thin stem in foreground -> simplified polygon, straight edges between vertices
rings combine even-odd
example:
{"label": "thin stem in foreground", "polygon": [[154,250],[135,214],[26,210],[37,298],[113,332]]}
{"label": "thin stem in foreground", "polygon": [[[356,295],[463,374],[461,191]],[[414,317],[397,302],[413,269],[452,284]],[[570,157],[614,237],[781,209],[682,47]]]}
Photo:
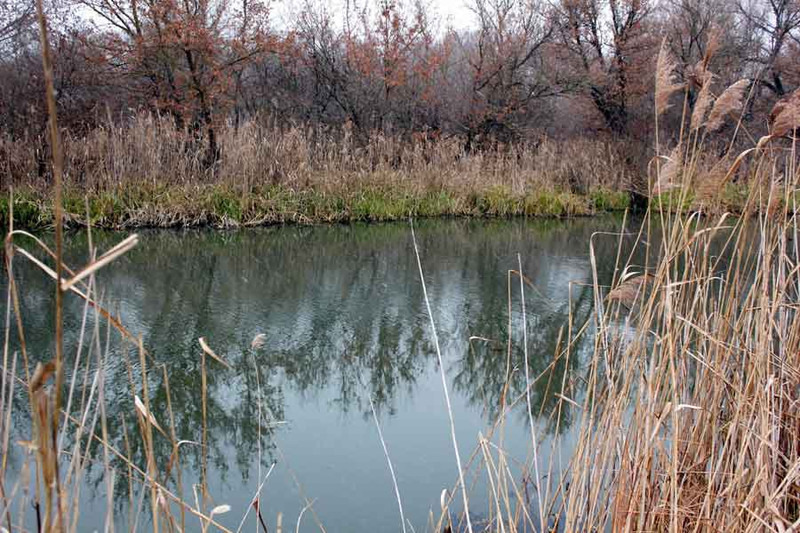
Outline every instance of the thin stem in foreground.
{"label": "thin stem in foreground", "polygon": [[469,511],[468,500],[461,461],[456,436],[454,418],[451,405],[445,372],[443,360],[436,328],[427,291],[422,265],[414,229],[413,220],[411,220],[411,231],[413,244],[421,281],[427,312],[429,317],[438,360],[444,395],[449,418],[451,435],[458,471],[459,478],[463,499],[464,511],[466,519],[467,527],[469,533],[473,532]]}

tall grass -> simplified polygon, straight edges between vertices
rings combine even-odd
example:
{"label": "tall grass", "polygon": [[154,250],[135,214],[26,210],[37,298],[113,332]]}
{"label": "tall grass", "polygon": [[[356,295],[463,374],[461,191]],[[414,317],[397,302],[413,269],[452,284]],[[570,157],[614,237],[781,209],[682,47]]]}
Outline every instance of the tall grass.
{"label": "tall grass", "polygon": [[[655,164],[651,184],[671,184],[677,203],[668,209],[662,202],[652,202],[634,246],[644,252],[645,264],[633,264],[622,244],[623,227],[618,235],[596,234],[588,251],[594,268],[595,313],[589,324],[565,324],[564,342],[553,361],[574,356],[572,342],[586,326],[595,332],[594,349],[577,373],[560,384],[558,412],[569,409],[580,421],[571,459],[551,462],[546,473],[531,480],[538,492],[533,500],[513,477],[501,447],[492,452],[492,441],[481,440],[483,463],[496,504],[491,507],[491,531],[558,529],[566,531],[793,531],[800,528],[800,448],[797,437],[800,420],[800,317],[800,256],[796,194],[800,180],[795,137],[788,137],[800,124],[798,113],[781,133],[765,137],[728,163],[724,175],[735,172],[745,158],[749,159],[750,181],[755,185],[744,202],[744,216],[704,218],[684,207],[691,185],[706,176],[694,165],[706,148],[701,129],[697,127],[670,151],[669,165]],[[608,238],[620,238],[617,274],[608,288],[597,277],[593,243]],[[741,82],[723,92],[703,129],[717,129],[724,116],[736,118],[745,97]],[[552,458],[564,443],[557,438],[549,444]],[[542,455],[534,436],[532,459]],[[537,464],[529,461],[523,469],[528,471]],[[662,107],[672,95],[662,96]]]}
{"label": "tall grass", "polygon": [[[598,332],[597,348],[587,370],[586,401],[579,407],[582,419],[580,443],[571,464],[570,487],[559,516],[567,527],[598,528],[610,525],[619,530],[788,530],[799,525],[800,454],[797,446],[800,325],[797,314],[798,290],[797,207],[792,198],[798,179],[794,148],[761,154],[760,178],[767,181],[772,199],[783,201],[775,213],[737,219],[725,218],[700,223],[694,215],[661,216],[666,219],[657,261],[648,268],[649,278],[635,296],[635,314],[623,320],[632,333],[622,336],[618,300],[597,309],[595,321]],[[711,253],[713,239],[725,239],[723,258]],[[785,157],[787,163],[779,173],[773,163]],[[753,195],[751,206],[761,200]]]}
{"label": "tall grass", "polygon": [[[90,199],[90,223],[106,227],[214,225],[252,225],[273,223],[403,219],[411,216],[465,215],[503,216],[516,215],[557,216],[581,215],[612,209],[625,209],[632,170],[620,155],[621,147],[615,143],[586,140],[563,143],[543,138],[538,144],[515,145],[466,154],[462,139],[405,138],[375,133],[357,139],[347,130],[303,126],[281,127],[256,119],[237,126],[230,124],[220,129],[220,160],[209,167],[203,140],[177,127],[171,119],[142,113],[120,126],[111,121],[80,136],[64,133],[64,203],[67,225],[85,225],[84,196]],[[0,138],[0,170],[16,190],[18,224],[48,226],[53,224],[50,172],[41,163],[41,154],[28,139],[14,140]],[[9,211],[0,201],[0,218]]]}
{"label": "tall grass", "polygon": [[[209,166],[204,141],[188,131],[177,128],[172,118],[141,113],[122,123],[109,122],[82,134],[63,133],[66,184],[90,190],[108,189],[146,183],[152,186],[221,183],[244,190],[257,186],[280,185],[290,188],[312,188],[330,191],[347,190],[365,185],[395,186],[407,188],[451,187],[469,191],[501,185],[517,193],[529,188],[590,189],[600,187],[615,188],[629,183],[631,168],[622,157],[622,144],[609,141],[577,140],[566,143],[544,138],[535,143],[500,146],[492,150],[466,152],[463,139],[420,136],[411,138],[375,132],[365,136],[352,134],[346,127],[338,129],[321,126],[279,126],[266,119],[255,118],[238,125],[226,124],[220,128],[219,139],[221,149],[219,162]],[[39,186],[49,181],[49,174],[41,172],[40,155],[33,150],[34,142],[0,137],[1,170],[17,187],[30,184]]]}

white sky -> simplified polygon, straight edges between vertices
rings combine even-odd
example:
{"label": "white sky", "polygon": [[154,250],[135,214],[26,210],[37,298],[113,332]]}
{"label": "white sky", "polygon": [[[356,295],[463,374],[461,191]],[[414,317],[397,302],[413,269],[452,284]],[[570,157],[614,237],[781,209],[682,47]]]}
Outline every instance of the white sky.
{"label": "white sky", "polygon": [[474,14],[468,9],[466,0],[430,0],[430,4],[437,12],[443,26],[450,24],[456,29],[462,29],[469,26],[474,25]]}
{"label": "white sky", "polygon": [[[442,30],[451,25],[456,30],[464,29],[475,25],[474,15],[468,7],[470,0],[424,0],[430,8],[432,17],[438,20],[439,25]],[[291,21],[303,4],[303,0],[276,0],[273,5],[281,25],[292,26]],[[340,6],[344,4],[345,0],[311,0],[320,3],[317,5],[325,5],[330,12],[335,14],[340,10]],[[412,0],[406,0],[409,5]]]}

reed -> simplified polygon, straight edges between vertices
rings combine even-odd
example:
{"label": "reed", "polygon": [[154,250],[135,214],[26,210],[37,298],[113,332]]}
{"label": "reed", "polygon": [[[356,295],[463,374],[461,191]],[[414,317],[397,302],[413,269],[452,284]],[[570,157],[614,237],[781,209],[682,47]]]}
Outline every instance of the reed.
{"label": "reed", "polygon": [[[274,223],[404,219],[410,216],[495,215],[567,216],[593,213],[600,206],[592,200],[602,196],[602,209],[625,208],[633,170],[623,156],[622,143],[582,140],[565,143],[544,138],[536,143],[502,146],[481,152],[465,153],[462,139],[407,138],[376,133],[356,139],[349,130],[299,125],[283,129],[258,118],[237,126],[230,123],[220,129],[220,160],[207,166],[205,146],[190,133],[176,128],[172,119],[142,113],[123,124],[109,123],[78,136],[63,132],[65,225],[86,225],[84,199],[89,197],[91,223],[97,227],[131,228],[136,226],[249,225]],[[55,216],[50,172],[43,172],[39,154],[28,140],[0,139],[0,171],[8,178],[3,182],[15,188],[16,223],[30,227],[53,226]],[[0,220],[10,212],[5,195],[0,205]],[[508,200],[512,205],[506,207],[492,204],[492,199]]]}
{"label": "reed", "polygon": [[[571,405],[581,417],[580,434],[575,452],[562,479],[559,502],[549,502],[554,522],[568,530],[644,530],[697,531],[711,528],[736,531],[789,530],[800,525],[797,502],[800,450],[790,442],[799,420],[795,407],[799,378],[796,354],[800,340],[796,309],[800,279],[797,274],[797,203],[794,195],[800,180],[795,142],[772,138],[744,152],[732,162],[717,161],[712,175],[731,177],[745,158],[749,159],[749,182],[754,184],[744,202],[743,216],[734,219],[726,213],[707,220],[679,205],[668,213],[662,202],[651,204],[637,242],[654,259],[645,265],[624,264],[623,272],[638,269],[639,275],[620,278],[610,291],[594,281],[596,347],[586,366],[584,400]],[[670,158],[679,169],[659,165],[652,182],[674,185],[683,200],[700,177],[696,162],[706,155],[705,137],[681,154]],[[706,129],[719,130],[726,118],[742,109],[747,82],[739,82],[722,92],[711,110]],[[684,120],[696,130],[709,104],[705,102]]]}
{"label": "reed", "polygon": [[[700,222],[693,213],[668,219],[655,262],[647,272],[649,291],[640,291],[642,277],[626,280],[610,292],[606,305],[596,308],[597,343],[595,353],[588,362],[586,400],[577,408],[582,418],[580,441],[569,468],[569,489],[554,515],[567,530],[584,529],[700,531],[713,527],[736,531],[771,529],[788,530],[798,524],[798,450],[791,437],[799,420],[796,412],[798,328],[796,306],[799,284],[796,269],[797,206],[792,195],[799,179],[794,148],[775,148],[790,162],[778,173],[770,154],[759,154],[761,178],[775,185],[768,194],[782,206],[757,217],[726,217]],[[621,311],[621,294],[639,302],[633,315]],[[710,252],[714,240],[724,242],[723,258]],[[762,201],[755,192],[747,202],[755,208]],[[598,295],[605,292],[602,286],[595,285]]]}
{"label": "reed", "polygon": [[[223,184],[243,191],[255,186],[280,185],[295,189],[313,188],[331,191],[356,188],[364,184],[421,188],[449,186],[472,190],[503,184],[518,193],[525,189],[538,188],[589,190],[598,187],[616,188],[628,184],[631,171],[622,142],[585,139],[562,142],[543,137],[534,142],[504,145],[481,151],[465,152],[463,138],[423,136],[408,137],[377,132],[356,136],[346,128],[301,125],[282,127],[257,117],[238,125],[231,123],[220,126],[220,159],[211,166],[204,159],[206,148],[203,142],[190,132],[177,128],[171,118],[149,114],[139,114],[122,123],[108,122],[81,135],[63,132],[64,185],[85,190],[112,190],[138,184],[165,185]],[[42,172],[41,162],[31,140],[0,137],[0,169],[14,186],[50,186],[50,172]]]}

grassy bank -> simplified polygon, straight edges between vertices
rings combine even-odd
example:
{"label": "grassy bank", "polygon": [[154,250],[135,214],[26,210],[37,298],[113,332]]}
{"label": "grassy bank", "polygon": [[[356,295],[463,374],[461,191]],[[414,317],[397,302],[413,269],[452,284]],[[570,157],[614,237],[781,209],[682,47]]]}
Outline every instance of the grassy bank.
{"label": "grassy bank", "polygon": [[[159,185],[137,184],[108,190],[88,191],[72,188],[64,194],[65,227],[76,228],[88,226],[105,229],[200,227],[228,228],[288,224],[344,223],[362,221],[396,221],[410,218],[457,217],[493,218],[518,217],[562,218],[623,211],[631,206],[629,192],[599,187],[583,194],[547,189],[516,193],[506,186],[498,185],[469,192],[445,189],[425,191],[366,186],[360,189],[337,191],[310,189],[294,189],[282,186],[255,187],[245,192],[224,184],[190,185]],[[653,207],[671,212],[682,210],[712,215],[722,213],[743,214],[755,192],[759,198],[750,208],[773,211],[782,207],[783,198],[769,198],[769,191],[740,184],[727,184],[711,199],[699,196],[692,191],[672,191],[653,197]],[[0,196],[0,224],[8,227],[9,203],[13,201],[14,227],[37,230],[51,228],[53,223],[53,194],[26,186]]]}
{"label": "grassy bank", "polygon": [[[635,163],[646,150],[612,140],[592,139],[561,141],[543,138],[534,143],[493,146],[483,151],[465,152],[463,139],[389,136],[376,133],[357,140],[346,131],[297,126],[283,129],[254,119],[239,126],[221,126],[219,160],[209,166],[205,144],[167,118],[144,114],[120,125],[110,124],[78,136],[64,132],[64,191],[65,225],[72,226],[92,225],[105,228],[204,226],[224,227],[273,224],[395,220],[416,217],[455,216],[488,217],[519,216],[544,217],[579,216],[627,208],[631,189],[648,195],[645,165]],[[9,187],[13,187],[15,221],[18,227],[41,228],[53,225],[53,178],[30,143],[0,137],[0,172],[7,186],[0,191],[0,222],[7,225]],[[708,213],[741,212],[754,184],[748,160],[721,184],[718,171],[726,166],[708,150],[686,167],[695,177],[684,189],[653,195],[657,204],[673,210],[680,206]],[[89,204],[89,221],[86,216],[86,199]]]}
{"label": "grassy bank", "polygon": [[[287,128],[254,119],[240,125],[220,125],[218,161],[208,164],[206,144],[165,117],[142,114],[122,124],[111,124],[77,135],[64,132],[64,203],[67,225],[86,224],[85,196],[89,203],[90,221],[96,226],[111,228],[190,226],[222,226],[405,219],[409,216],[575,216],[625,208],[632,175],[621,144],[598,140],[559,142],[544,137],[535,143],[495,146],[482,151],[465,152],[464,139],[392,136],[376,133],[356,139],[347,129],[296,126]],[[16,192],[14,207],[16,223],[30,227],[45,227],[52,224],[52,180],[46,164],[28,142],[0,137],[0,172]],[[0,216],[8,217],[7,187],[0,193]]]}
{"label": "grassy bank", "polygon": [[[65,224],[74,227],[87,225],[87,207],[90,222],[93,227],[117,229],[143,227],[188,227],[199,226],[232,227],[291,223],[304,224],[338,222],[403,220],[412,217],[464,216],[473,217],[508,217],[512,216],[553,217],[583,216],[602,212],[624,210],[628,205],[628,193],[599,189],[583,195],[547,190],[516,194],[507,187],[497,186],[467,194],[444,190],[427,192],[375,187],[351,191],[328,192],[311,189],[295,190],[280,186],[257,187],[245,192],[221,184],[201,186],[180,186],[176,185],[123,187],[112,190],[85,193],[69,189],[64,196]],[[37,229],[53,226],[52,197],[29,188],[14,191],[13,208],[15,226]],[[0,198],[0,223],[7,227],[10,197]]]}

